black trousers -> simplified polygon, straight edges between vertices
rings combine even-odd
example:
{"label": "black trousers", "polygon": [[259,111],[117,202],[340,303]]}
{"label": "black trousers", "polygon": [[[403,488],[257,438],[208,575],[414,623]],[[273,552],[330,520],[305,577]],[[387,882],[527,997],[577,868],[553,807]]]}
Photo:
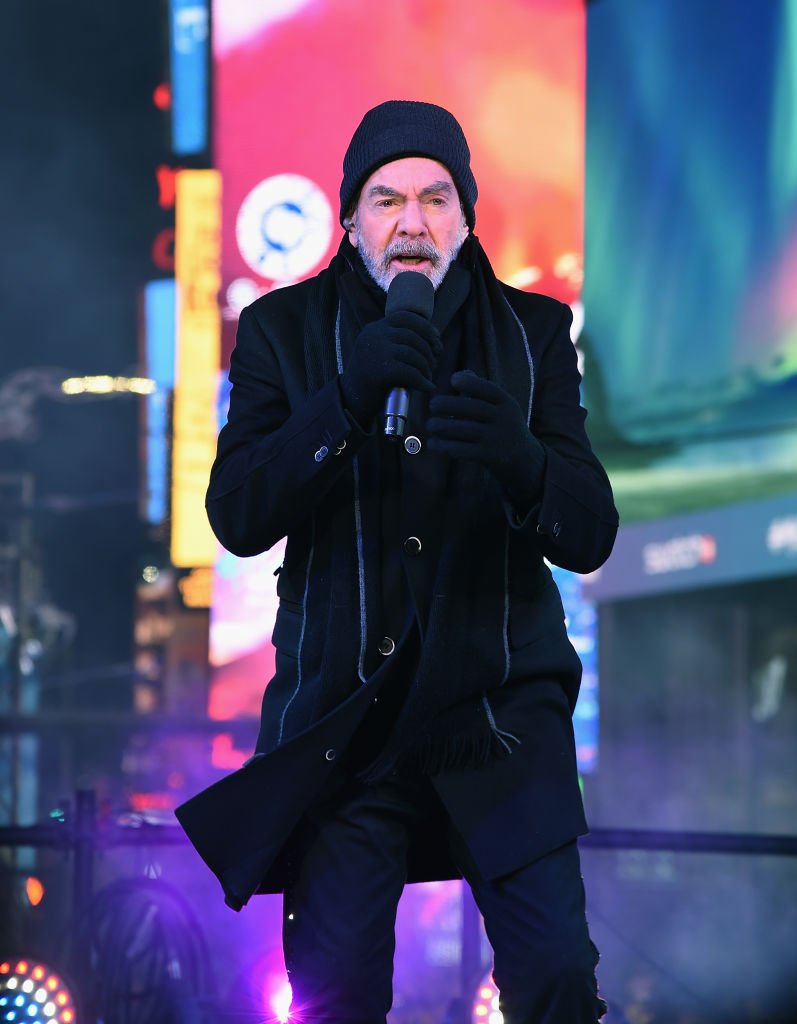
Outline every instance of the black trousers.
{"label": "black trousers", "polygon": [[[427,780],[392,780],[370,787],[349,778],[339,779],[308,817],[284,900],[283,939],[286,964],[293,991],[292,1012],[305,1024],[384,1024],[391,1005],[396,909],[405,883],[408,834],[421,805],[428,807],[431,787]],[[595,975],[598,953],[588,934],[578,852],[575,841],[496,881],[481,877],[456,831],[449,827],[452,850],[482,914],[494,955],[494,974],[505,1024],[595,1024],[607,1009],[598,995]]]}

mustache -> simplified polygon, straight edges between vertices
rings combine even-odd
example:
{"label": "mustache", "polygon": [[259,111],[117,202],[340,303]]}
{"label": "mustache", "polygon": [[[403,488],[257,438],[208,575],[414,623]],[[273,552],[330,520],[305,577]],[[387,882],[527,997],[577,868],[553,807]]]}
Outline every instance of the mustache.
{"label": "mustache", "polygon": [[394,258],[403,257],[426,259],[435,267],[442,257],[439,251],[432,243],[415,240],[396,240],[388,245],[383,256],[383,263],[386,269]]}

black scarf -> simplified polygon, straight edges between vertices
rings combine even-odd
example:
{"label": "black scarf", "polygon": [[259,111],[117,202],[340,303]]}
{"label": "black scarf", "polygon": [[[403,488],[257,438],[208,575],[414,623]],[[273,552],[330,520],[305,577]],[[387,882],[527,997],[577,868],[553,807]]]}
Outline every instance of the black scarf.
{"label": "black scarf", "polygon": [[[402,708],[381,753],[364,774],[370,780],[379,779],[400,764],[430,772],[477,763],[509,749],[505,737],[496,727],[484,696],[504,682],[510,670],[507,634],[510,537],[501,489],[488,472],[474,463],[457,462],[438,475],[443,520],[438,562],[419,661]],[[377,665],[369,656],[377,647],[375,610],[381,599],[379,511],[380,465],[377,438],[364,445],[334,489],[339,508],[354,509],[355,521],[335,520],[330,566],[331,588],[326,629],[331,630],[316,713],[321,716],[350,694],[352,677],[365,682]],[[433,320],[441,330],[446,351],[458,350],[458,362],[504,387],[530,415],[534,371],[528,341],[477,238],[469,236],[437,292]],[[304,338],[308,393],[316,392],[344,368],[353,342],[363,323],[384,315],[384,293],[370,281],[345,235],[336,257],[314,281],[307,307]],[[337,641],[351,632],[351,602],[360,605],[360,628],[356,650]]]}

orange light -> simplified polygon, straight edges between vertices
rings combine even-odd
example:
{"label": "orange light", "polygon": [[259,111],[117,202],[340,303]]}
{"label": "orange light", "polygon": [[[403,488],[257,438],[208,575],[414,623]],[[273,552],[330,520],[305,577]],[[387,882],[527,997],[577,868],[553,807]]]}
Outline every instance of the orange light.
{"label": "orange light", "polygon": [[55,976],[50,976],[47,980],[45,984],[47,989],[52,992],[58,987],[58,978]]}
{"label": "orange light", "polygon": [[34,969],[32,973],[32,977],[36,980],[41,980],[44,976],[44,969],[38,964]]}
{"label": "orange light", "polygon": [[74,1020],[74,1012],[68,1009],[62,1013],[62,1021],[66,1024],[71,1024]]}
{"label": "orange light", "polygon": [[26,894],[31,906],[38,906],[42,901],[44,894],[44,887],[41,881],[34,876],[30,876],[26,879],[25,886]]}
{"label": "orange light", "polygon": [[55,998],[56,1003],[60,1006],[64,1006],[68,1001],[68,995],[64,992],[59,992]]}
{"label": "orange light", "polygon": [[27,962],[22,960],[17,963],[16,968],[16,974],[26,974],[28,970],[29,966]]}

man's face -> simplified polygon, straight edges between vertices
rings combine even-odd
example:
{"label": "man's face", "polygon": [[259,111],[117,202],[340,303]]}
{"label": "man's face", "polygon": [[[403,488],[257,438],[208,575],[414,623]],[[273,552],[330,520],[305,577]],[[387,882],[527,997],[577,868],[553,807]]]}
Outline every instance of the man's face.
{"label": "man's face", "polygon": [[468,229],[455,185],[448,170],[439,162],[423,157],[407,157],[390,162],[377,169],[364,183],[348,230],[351,244],[358,249],[368,271],[379,286],[385,290],[398,273],[409,270],[424,273],[438,287],[468,234]]}

